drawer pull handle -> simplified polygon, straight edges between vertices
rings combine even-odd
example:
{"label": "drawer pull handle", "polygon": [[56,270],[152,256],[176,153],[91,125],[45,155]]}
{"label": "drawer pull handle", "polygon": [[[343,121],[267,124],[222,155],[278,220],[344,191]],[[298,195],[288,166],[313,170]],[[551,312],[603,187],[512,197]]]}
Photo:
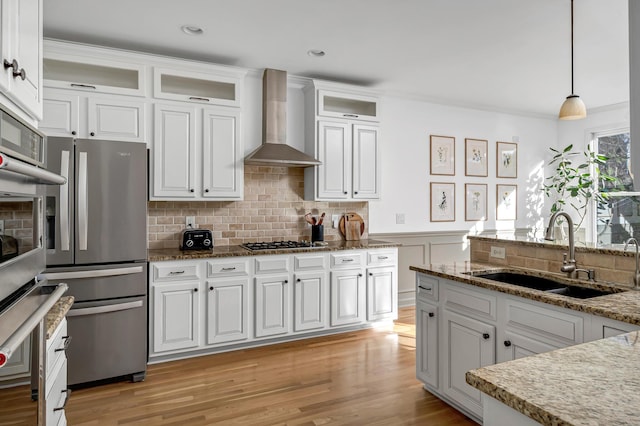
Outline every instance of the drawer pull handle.
{"label": "drawer pull handle", "polygon": [[432,291],[432,288],[429,287],[429,288],[421,286],[418,286],[420,290],[421,289],[427,291]]}
{"label": "drawer pull handle", "polygon": [[188,98],[191,100],[202,101],[210,102],[209,101],[211,100],[207,98],[199,97],[192,96]]}
{"label": "drawer pull handle", "polygon": [[71,87],[75,87],[91,89],[96,89],[96,86],[84,84],[71,83],[70,85]]}
{"label": "drawer pull handle", "polygon": [[343,259],[342,262],[352,262],[355,260],[352,258],[345,258],[347,259]]}
{"label": "drawer pull handle", "polygon": [[343,114],[343,117],[354,118],[358,118],[359,116],[355,114],[345,114],[347,113]]}
{"label": "drawer pull handle", "polygon": [[184,274],[185,272],[185,270],[181,270],[183,271],[173,271],[169,272],[169,275],[177,275]]}
{"label": "drawer pull handle", "polygon": [[508,340],[505,340],[504,342],[504,346],[506,347],[510,347],[512,344],[512,342]]}
{"label": "drawer pull handle", "polygon": [[435,313],[433,312],[429,312],[428,315],[431,319],[432,318],[435,316]]}
{"label": "drawer pull handle", "polygon": [[62,390],[61,393],[66,393],[66,396],[63,405],[60,407],[54,408],[53,411],[57,411],[64,410],[70,398],[71,393],[72,393],[71,389],[64,389],[66,390]]}
{"label": "drawer pull handle", "polygon": [[483,333],[482,337],[484,338],[482,339],[488,340],[490,338],[490,334],[488,333]]}
{"label": "drawer pull handle", "polygon": [[236,267],[224,267],[220,270],[223,271],[232,271],[236,269]]}
{"label": "drawer pull handle", "polygon": [[63,346],[60,348],[55,349],[54,352],[58,352],[65,351],[67,350],[70,344],[72,337],[73,336],[65,336],[62,338],[64,341]]}
{"label": "drawer pull handle", "polygon": [[384,260],[388,259],[388,256],[378,256],[378,260]]}

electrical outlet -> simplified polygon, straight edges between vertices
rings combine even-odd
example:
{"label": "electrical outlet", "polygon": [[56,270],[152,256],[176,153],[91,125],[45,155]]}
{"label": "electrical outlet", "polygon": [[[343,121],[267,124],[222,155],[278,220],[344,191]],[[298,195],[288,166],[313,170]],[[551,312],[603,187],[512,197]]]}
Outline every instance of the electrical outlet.
{"label": "electrical outlet", "polygon": [[4,220],[0,220],[0,234],[4,234]]}
{"label": "electrical outlet", "polygon": [[331,218],[332,222],[332,227],[334,228],[338,228],[341,215],[333,214]]}
{"label": "electrical outlet", "polygon": [[500,247],[492,246],[491,245],[490,256],[493,257],[501,259],[505,259],[506,257],[506,251],[504,247]]}
{"label": "electrical outlet", "polygon": [[405,224],[405,214],[403,213],[397,213],[396,216],[396,224]]}
{"label": "electrical outlet", "polygon": [[186,227],[190,227],[194,228],[196,227],[195,220],[195,216],[186,216],[185,221],[185,223]]}

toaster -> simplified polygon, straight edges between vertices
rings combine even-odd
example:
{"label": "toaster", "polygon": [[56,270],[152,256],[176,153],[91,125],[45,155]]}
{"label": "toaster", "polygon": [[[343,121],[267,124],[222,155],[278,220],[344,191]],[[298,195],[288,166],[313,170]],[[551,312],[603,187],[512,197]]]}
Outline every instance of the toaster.
{"label": "toaster", "polygon": [[189,228],[182,231],[182,243],[180,249],[183,250],[207,250],[213,248],[213,242],[212,231],[204,229],[197,229]]}

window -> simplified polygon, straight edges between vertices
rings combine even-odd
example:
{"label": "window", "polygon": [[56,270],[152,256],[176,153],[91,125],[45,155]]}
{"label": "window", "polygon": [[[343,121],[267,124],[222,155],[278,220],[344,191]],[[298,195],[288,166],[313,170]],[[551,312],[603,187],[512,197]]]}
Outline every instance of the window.
{"label": "window", "polygon": [[609,159],[604,166],[601,166],[601,172],[619,178],[615,183],[598,180],[598,190],[602,193],[607,193],[609,197],[609,203],[595,207],[595,220],[596,240],[599,245],[622,244],[630,237],[640,238],[640,192],[635,192],[632,176],[630,170],[630,157],[631,143],[629,128],[613,131],[593,134],[593,147],[598,154],[607,156]]}

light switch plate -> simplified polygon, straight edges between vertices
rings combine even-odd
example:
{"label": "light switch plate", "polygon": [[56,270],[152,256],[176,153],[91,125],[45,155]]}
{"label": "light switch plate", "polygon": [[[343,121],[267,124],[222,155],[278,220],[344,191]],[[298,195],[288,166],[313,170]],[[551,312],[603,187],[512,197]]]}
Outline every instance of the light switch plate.
{"label": "light switch plate", "polygon": [[396,213],[396,224],[405,224],[405,214],[403,213]]}
{"label": "light switch plate", "polygon": [[501,259],[505,259],[506,257],[506,251],[504,247],[491,246],[490,255],[492,257],[498,258]]}

